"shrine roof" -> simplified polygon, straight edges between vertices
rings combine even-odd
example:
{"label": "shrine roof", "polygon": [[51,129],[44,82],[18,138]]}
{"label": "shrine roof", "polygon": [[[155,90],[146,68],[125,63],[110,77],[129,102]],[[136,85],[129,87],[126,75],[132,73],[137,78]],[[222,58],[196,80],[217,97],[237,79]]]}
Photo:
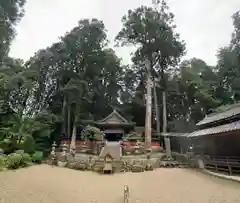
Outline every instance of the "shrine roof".
{"label": "shrine roof", "polygon": [[188,137],[195,137],[207,135],[211,135],[218,134],[226,132],[237,131],[235,130],[240,130],[240,121],[235,121],[237,122],[234,122],[218,126],[210,128],[200,130],[196,131],[193,132],[188,134]]}
{"label": "shrine roof", "polygon": [[182,133],[171,132],[167,133],[161,133],[162,136],[169,137],[188,137],[188,134],[190,133]]}
{"label": "shrine roof", "polygon": [[103,119],[98,121],[97,124],[102,125],[135,125],[135,123],[131,122],[126,119],[121,115],[117,112],[118,111],[114,109],[113,112]]}
{"label": "shrine roof", "polygon": [[238,103],[236,104],[227,106],[224,110],[221,111],[223,112],[217,113],[213,113],[208,115],[202,120],[195,125],[199,126],[204,125],[209,123],[213,123],[217,121],[224,120],[240,115],[240,103]]}

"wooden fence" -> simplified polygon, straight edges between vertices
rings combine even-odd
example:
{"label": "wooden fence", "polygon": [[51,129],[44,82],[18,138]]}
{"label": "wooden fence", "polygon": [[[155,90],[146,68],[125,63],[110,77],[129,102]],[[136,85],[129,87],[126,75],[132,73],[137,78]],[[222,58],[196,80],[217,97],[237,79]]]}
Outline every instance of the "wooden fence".
{"label": "wooden fence", "polygon": [[208,169],[217,171],[222,172],[226,172],[230,174],[231,175],[236,174],[240,174],[240,157],[212,157],[208,159],[206,159],[204,160],[205,168]]}

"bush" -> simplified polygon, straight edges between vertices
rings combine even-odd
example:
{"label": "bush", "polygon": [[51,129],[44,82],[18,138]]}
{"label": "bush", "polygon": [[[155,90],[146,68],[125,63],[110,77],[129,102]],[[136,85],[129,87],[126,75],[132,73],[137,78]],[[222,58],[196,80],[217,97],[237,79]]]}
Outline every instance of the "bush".
{"label": "bush", "polygon": [[5,167],[6,169],[6,156],[0,156],[0,171],[4,169]]}
{"label": "bush", "polygon": [[22,163],[21,161],[22,166],[27,166],[32,165],[32,160],[30,155],[26,153],[23,153],[22,156]]}
{"label": "bush", "polygon": [[7,168],[12,169],[16,169],[20,167],[21,167],[22,155],[20,154],[14,153],[12,153],[8,155],[6,160],[6,164]]}
{"label": "bush", "polygon": [[20,155],[24,154],[24,150],[16,150],[15,153],[18,154],[22,154]]}
{"label": "bush", "polygon": [[35,144],[35,142],[33,138],[28,136],[29,137],[26,137],[23,143],[23,144],[20,145],[20,149],[24,150],[24,152],[29,153],[30,153],[30,154],[34,152]]}
{"label": "bush", "polygon": [[43,159],[43,152],[41,151],[35,151],[33,155],[32,156],[32,162],[37,163],[41,163],[41,162]]}
{"label": "bush", "polygon": [[[0,165],[2,164],[3,165],[3,167],[7,167],[9,169],[17,169],[21,167],[25,167],[30,165],[32,164],[31,157],[29,154],[25,153],[21,150],[18,150],[14,153],[12,153],[7,156],[2,158],[0,157],[2,160],[0,164]],[[3,160],[4,161],[4,165],[3,164]]]}
{"label": "bush", "polygon": [[9,139],[5,139],[1,141],[0,142],[0,148],[5,152],[3,153],[8,154],[14,152],[14,151],[16,148],[16,142]]}
{"label": "bush", "polygon": [[15,152],[16,154],[20,154],[22,156],[20,165],[21,167],[28,166],[32,164],[32,160],[30,155],[28,153],[24,153],[24,150],[16,150]]}
{"label": "bush", "polygon": [[0,156],[4,154],[4,150],[0,148]]}

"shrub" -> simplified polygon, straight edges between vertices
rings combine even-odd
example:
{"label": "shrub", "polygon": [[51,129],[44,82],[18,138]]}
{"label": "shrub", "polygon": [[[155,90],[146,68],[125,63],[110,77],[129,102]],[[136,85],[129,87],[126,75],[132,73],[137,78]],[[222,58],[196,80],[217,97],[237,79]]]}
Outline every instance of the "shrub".
{"label": "shrub", "polygon": [[20,155],[24,154],[24,150],[16,150],[15,153],[18,154],[22,154]]}
{"label": "shrub", "polygon": [[41,163],[41,162],[43,158],[43,152],[41,151],[35,151],[33,155],[32,156],[32,162],[37,163]]}
{"label": "shrub", "polygon": [[0,142],[0,147],[4,152],[6,154],[12,153],[16,148],[16,142],[6,138],[7,139],[5,139],[1,141]]}
{"label": "shrub", "polygon": [[4,151],[1,147],[0,150],[0,156],[4,154]]}
{"label": "shrub", "polygon": [[24,153],[24,150],[16,150],[15,153],[21,155],[21,158],[20,167],[23,167],[28,166],[32,164],[32,160],[30,155],[28,153]]}
{"label": "shrub", "polygon": [[32,165],[32,160],[30,155],[26,153],[23,153],[22,156],[22,163],[21,161],[22,166],[27,166]]}
{"label": "shrub", "polygon": [[12,169],[16,169],[20,167],[21,166],[22,156],[21,154],[13,153],[12,153],[8,155],[6,160],[6,164],[7,168]]}
{"label": "shrub", "polygon": [[[7,167],[9,169],[16,169],[22,167],[28,166],[32,164],[31,158],[29,154],[25,153],[21,150],[18,150],[14,153],[12,153],[7,156],[2,158],[0,157],[2,159],[0,165],[0,169],[2,164],[3,166],[2,167]],[[3,164],[3,160],[4,162],[4,166]]]}
{"label": "shrub", "polygon": [[30,154],[34,152],[35,144],[35,142],[33,138],[29,136],[27,136],[24,140],[23,144],[20,145],[20,149],[24,150],[24,152],[29,153],[30,153]]}
{"label": "shrub", "polygon": [[0,156],[0,171],[4,169],[5,167],[6,169],[6,156]]}
{"label": "shrub", "polygon": [[82,136],[86,139],[91,141],[96,140],[102,140],[104,135],[104,134],[99,128],[92,126],[88,125],[83,129],[82,134]]}

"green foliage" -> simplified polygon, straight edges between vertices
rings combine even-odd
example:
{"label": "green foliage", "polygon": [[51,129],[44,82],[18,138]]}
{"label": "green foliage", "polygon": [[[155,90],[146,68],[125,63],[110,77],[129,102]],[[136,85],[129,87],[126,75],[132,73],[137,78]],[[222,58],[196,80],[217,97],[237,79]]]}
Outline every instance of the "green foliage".
{"label": "green foliage", "polygon": [[53,131],[57,122],[59,122],[59,118],[57,116],[46,111],[43,111],[33,117],[28,117],[24,116],[19,113],[15,113],[10,116],[8,120],[4,121],[0,129],[1,134],[4,139],[0,141],[0,146],[4,149],[5,153],[10,153],[17,149],[23,149],[27,153],[32,153],[34,150],[36,145],[35,144],[38,137],[43,137],[46,141],[48,137],[49,139]]}
{"label": "green foliage", "polygon": [[0,141],[0,147],[6,155],[9,151],[14,151],[12,150],[16,147],[11,147],[11,143],[12,144],[10,140],[8,139],[4,139]]}
{"label": "green foliage", "polygon": [[20,167],[21,167],[22,159],[22,155],[20,154],[14,153],[12,153],[7,156],[6,165],[8,169],[16,169]]}
{"label": "green foliage", "polygon": [[[176,31],[174,21],[174,15],[170,12],[166,2],[162,0],[153,1],[152,6],[143,6],[130,10],[122,19],[122,27],[115,39],[121,45],[133,45],[138,48],[133,54],[132,61],[134,65],[123,65],[113,49],[108,48],[107,34],[104,23],[97,19],[81,19],[75,27],[60,38],[58,42],[52,44],[45,49],[40,50],[26,62],[8,56],[9,47],[15,35],[14,25],[23,17],[25,0],[16,1],[1,1],[0,10],[4,10],[3,25],[0,29],[0,145],[6,155],[20,149],[32,154],[34,151],[49,152],[52,141],[60,140],[60,134],[71,136],[73,134],[74,141],[79,130],[78,126],[86,120],[97,120],[102,118],[114,108],[121,110],[125,116],[130,118],[140,126],[144,126],[145,118],[145,87],[146,75],[150,73],[155,80],[156,90],[157,106],[161,113],[166,107],[167,113],[167,118],[159,117],[161,127],[164,119],[168,119],[168,131],[183,132],[195,130],[195,123],[219,106],[233,103],[240,100],[240,59],[239,55],[240,45],[240,15],[238,10],[233,16],[233,23],[234,29],[229,46],[219,49],[217,67],[210,66],[200,59],[195,58],[182,62],[179,67],[179,61],[185,53],[185,44]],[[89,140],[102,140],[103,133],[97,128],[88,125],[83,132],[83,137]],[[138,135],[128,135],[126,140],[139,140]],[[166,93],[167,107],[163,106],[162,91]],[[144,64],[146,58],[150,63],[150,70],[147,71]]]}
{"label": "green foliage", "polygon": [[88,125],[83,129],[82,134],[83,138],[85,138],[87,140],[97,140],[101,141],[103,138],[104,134],[99,128],[92,126]]}
{"label": "green foliage", "polygon": [[31,157],[29,154],[23,152],[25,151],[21,150],[18,150],[14,153],[12,153],[5,157],[5,164],[8,169],[16,169],[21,167],[25,167],[30,165],[32,164]]}
{"label": "green foliage", "polygon": [[43,159],[43,152],[41,151],[35,151],[32,156],[32,161],[35,163],[41,163],[41,162]]}
{"label": "green foliage", "polygon": [[17,154],[21,154],[21,156],[24,152],[24,150],[16,150],[15,153]]}
{"label": "green foliage", "polygon": [[5,167],[6,169],[6,164],[7,158],[8,157],[0,155],[0,171],[4,169]]}
{"label": "green foliage", "polygon": [[22,161],[24,166],[27,166],[32,164],[32,160],[31,156],[27,153],[23,153],[22,156]]}
{"label": "green foliage", "polygon": [[29,153],[30,154],[34,152],[35,146],[35,139],[34,141],[33,137],[29,137],[31,136],[27,137],[23,140],[25,141],[18,147],[21,149],[26,153]]}
{"label": "green foliage", "polygon": [[140,136],[142,135],[134,131],[133,131],[129,133],[124,137],[125,142],[126,141],[138,141],[144,139]]}
{"label": "green foliage", "polygon": [[23,7],[26,1],[27,0],[19,0],[17,1],[1,1],[0,4],[1,16],[2,22],[1,20],[0,35],[0,61],[2,61],[2,58],[7,55],[10,47],[10,45],[15,36],[15,26],[17,22],[21,19],[24,13]]}

